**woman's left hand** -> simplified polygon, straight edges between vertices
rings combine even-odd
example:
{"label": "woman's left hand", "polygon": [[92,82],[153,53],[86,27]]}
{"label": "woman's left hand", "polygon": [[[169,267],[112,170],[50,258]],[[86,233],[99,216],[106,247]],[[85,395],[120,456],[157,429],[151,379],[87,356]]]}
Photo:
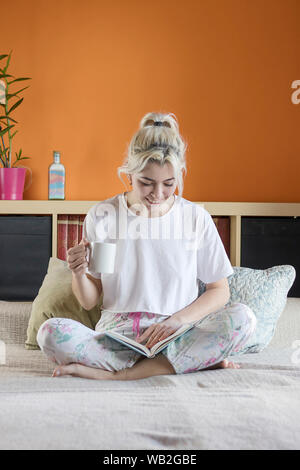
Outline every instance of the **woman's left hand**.
{"label": "woman's left hand", "polygon": [[182,325],[181,321],[171,316],[166,320],[156,324],[152,325],[144,331],[140,337],[135,340],[140,343],[147,338],[149,338],[145,346],[148,348],[150,348],[160,341],[161,341],[177,331]]}

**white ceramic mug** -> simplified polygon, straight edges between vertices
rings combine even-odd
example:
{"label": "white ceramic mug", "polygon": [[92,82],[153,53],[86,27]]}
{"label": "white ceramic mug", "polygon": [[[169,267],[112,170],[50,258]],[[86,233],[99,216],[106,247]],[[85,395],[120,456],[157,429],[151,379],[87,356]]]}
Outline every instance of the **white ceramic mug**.
{"label": "white ceramic mug", "polygon": [[89,253],[88,258],[88,267],[90,271],[97,273],[113,273],[114,269],[116,253],[116,244],[112,243],[100,242],[90,242],[88,249]]}

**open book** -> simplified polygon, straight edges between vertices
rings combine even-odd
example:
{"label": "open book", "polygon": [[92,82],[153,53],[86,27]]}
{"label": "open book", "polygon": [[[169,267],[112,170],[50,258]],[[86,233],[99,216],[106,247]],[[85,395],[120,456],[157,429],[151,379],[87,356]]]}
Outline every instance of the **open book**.
{"label": "open book", "polygon": [[[174,333],[163,340],[155,344],[151,349],[147,348],[144,344],[136,342],[136,341],[113,331],[105,331],[104,334],[109,337],[138,352],[150,358],[154,357],[156,355],[171,343],[181,336],[194,327],[195,323],[190,323],[184,325],[180,328]],[[145,339],[145,343],[147,342],[149,338]]]}

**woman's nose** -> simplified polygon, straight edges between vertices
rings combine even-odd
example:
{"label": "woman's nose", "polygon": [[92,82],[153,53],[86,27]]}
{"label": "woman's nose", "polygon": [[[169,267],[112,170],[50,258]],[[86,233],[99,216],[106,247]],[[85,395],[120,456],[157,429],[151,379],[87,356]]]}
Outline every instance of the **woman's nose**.
{"label": "woman's nose", "polygon": [[152,194],[153,194],[153,199],[155,200],[159,200],[163,199],[163,188],[162,188],[156,187],[158,188],[155,188]]}

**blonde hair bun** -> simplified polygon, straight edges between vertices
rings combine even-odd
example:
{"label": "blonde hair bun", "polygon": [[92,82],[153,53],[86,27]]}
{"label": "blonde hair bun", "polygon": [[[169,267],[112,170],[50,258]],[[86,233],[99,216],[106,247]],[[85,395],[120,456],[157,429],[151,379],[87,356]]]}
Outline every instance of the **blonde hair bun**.
{"label": "blonde hair bun", "polygon": [[179,132],[179,126],[175,114],[171,113],[158,113],[152,112],[147,114],[141,119],[139,129],[133,136],[127,150],[127,154],[124,162],[122,166],[118,168],[118,176],[122,181],[121,173],[129,174],[140,173],[149,162],[155,162],[159,163],[163,166],[167,161],[173,166],[177,183],[179,196],[182,196],[183,188],[183,172],[186,172],[186,163],[185,156],[187,145],[184,141]]}

